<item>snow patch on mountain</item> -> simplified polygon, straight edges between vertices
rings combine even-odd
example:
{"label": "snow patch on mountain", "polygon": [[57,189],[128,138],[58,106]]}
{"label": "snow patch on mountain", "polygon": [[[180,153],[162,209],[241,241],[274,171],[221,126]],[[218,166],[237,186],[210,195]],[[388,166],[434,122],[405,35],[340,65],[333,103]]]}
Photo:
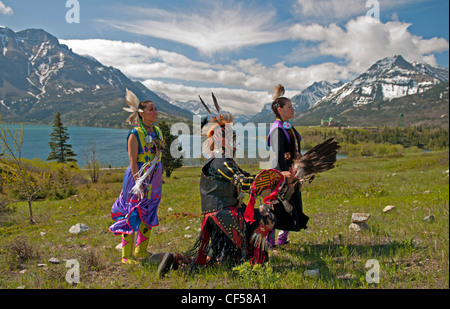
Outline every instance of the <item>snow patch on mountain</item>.
{"label": "snow patch on mountain", "polygon": [[344,102],[352,102],[354,107],[369,104],[375,101],[390,100],[412,94],[421,93],[448,79],[448,69],[442,68],[434,68],[428,65],[416,63],[412,64],[408,62],[401,56],[397,56],[384,58],[377,62],[367,71],[354,80],[338,88],[332,90],[323,98],[315,103],[313,106],[317,106],[326,102],[340,104]]}

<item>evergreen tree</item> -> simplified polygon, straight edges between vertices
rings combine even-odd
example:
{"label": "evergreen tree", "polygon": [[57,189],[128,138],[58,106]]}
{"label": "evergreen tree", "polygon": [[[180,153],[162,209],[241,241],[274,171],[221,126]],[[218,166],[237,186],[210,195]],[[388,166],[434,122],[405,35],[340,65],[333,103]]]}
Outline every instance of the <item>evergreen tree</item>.
{"label": "evergreen tree", "polygon": [[[170,150],[171,146],[173,147],[177,147],[177,145],[171,145],[178,137],[170,134],[169,126],[164,120],[158,125],[164,137],[165,147],[162,153],[161,161],[164,170],[166,174],[166,177],[170,178],[171,173],[176,169],[183,166],[183,157],[178,158],[176,159],[172,157]],[[178,152],[182,150],[181,145],[178,145]]]}
{"label": "evergreen tree", "polygon": [[69,135],[67,132],[67,126],[64,126],[61,120],[61,118],[59,111],[54,118],[53,131],[50,135],[52,140],[49,143],[50,149],[50,153],[47,159],[48,161],[55,160],[60,163],[73,162],[78,162],[74,157],[77,155],[72,151],[72,146],[66,142],[69,140]]}

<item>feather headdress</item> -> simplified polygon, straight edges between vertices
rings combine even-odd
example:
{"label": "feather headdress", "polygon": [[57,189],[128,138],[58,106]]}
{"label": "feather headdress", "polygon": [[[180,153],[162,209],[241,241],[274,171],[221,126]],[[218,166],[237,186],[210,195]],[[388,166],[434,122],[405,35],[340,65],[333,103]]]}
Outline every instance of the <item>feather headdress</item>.
{"label": "feather headdress", "polygon": [[143,110],[139,108],[140,101],[134,93],[127,89],[126,90],[126,95],[125,100],[126,98],[126,104],[130,107],[123,107],[124,110],[130,112],[131,114],[126,120],[129,124],[134,125],[139,123],[139,119],[138,112],[143,112]]}
{"label": "feather headdress", "polygon": [[[212,112],[208,106],[200,96],[199,97],[201,102],[210,116],[212,117],[208,122],[202,123],[202,134],[203,140],[202,144],[203,148],[203,153],[208,154],[215,150],[215,148],[218,144],[221,150],[222,145],[222,141],[225,140],[225,151],[227,152],[233,148],[233,129],[231,125],[233,121],[233,116],[229,113],[222,113],[219,104],[213,92],[212,95],[213,100],[218,116],[213,116]],[[232,151],[229,155],[232,156]]]}

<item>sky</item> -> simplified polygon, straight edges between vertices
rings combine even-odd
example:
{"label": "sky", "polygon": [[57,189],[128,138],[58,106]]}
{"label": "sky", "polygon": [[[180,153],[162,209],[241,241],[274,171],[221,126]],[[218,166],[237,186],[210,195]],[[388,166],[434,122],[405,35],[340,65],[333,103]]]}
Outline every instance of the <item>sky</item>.
{"label": "sky", "polygon": [[163,93],[172,99],[182,101],[197,100],[199,95],[209,99],[213,91],[223,109],[238,114],[257,113],[270,101],[274,87],[280,83],[285,86],[287,97],[297,94],[315,82],[324,81],[335,82],[352,80],[364,72],[378,60],[400,54],[407,60],[449,67],[449,0],[443,0],[258,0],[248,1],[226,0],[162,0],[143,1],[133,0],[0,0],[0,24],[16,31],[32,28],[45,29],[77,53],[94,57],[105,65],[116,67],[131,79],[140,81],[153,91]]}

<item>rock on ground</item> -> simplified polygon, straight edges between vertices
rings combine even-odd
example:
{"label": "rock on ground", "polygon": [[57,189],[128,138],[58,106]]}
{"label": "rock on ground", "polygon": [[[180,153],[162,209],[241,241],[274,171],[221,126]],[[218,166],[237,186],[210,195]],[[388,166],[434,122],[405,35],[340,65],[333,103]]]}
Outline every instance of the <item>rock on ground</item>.
{"label": "rock on ground", "polygon": [[69,231],[69,233],[74,234],[79,234],[84,233],[88,231],[89,231],[89,229],[86,225],[81,223],[77,223],[77,224],[71,227]]}
{"label": "rock on ground", "polygon": [[351,222],[354,223],[366,223],[370,217],[371,215],[367,213],[353,213],[352,216]]}

